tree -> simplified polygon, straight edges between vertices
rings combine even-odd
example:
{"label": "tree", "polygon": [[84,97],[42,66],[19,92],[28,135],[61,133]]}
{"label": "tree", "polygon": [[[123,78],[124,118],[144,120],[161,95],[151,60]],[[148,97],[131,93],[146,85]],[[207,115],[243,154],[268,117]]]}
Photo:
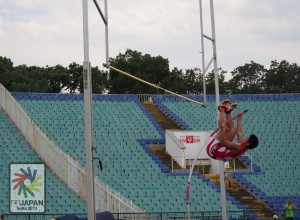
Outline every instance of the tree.
{"label": "tree", "polygon": [[185,93],[188,94],[201,94],[203,90],[203,74],[202,74],[200,69],[196,68],[192,69],[187,69],[183,75],[183,82],[186,86],[186,90]]}
{"label": "tree", "polygon": [[[9,91],[16,92],[25,92],[58,93],[62,92],[79,93],[83,93],[83,66],[73,62],[67,68],[60,65],[45,68],[41,67],[21,65],[14,67],[12,61],[8,58],[0,56],[0,83],[4,85]],[[300,67],[295,63],[291,64],[284,60],[280,62],[276,61],[271,61],[270,69],[266,69],[261,65],[252,61],[236,68],[231,73],[232,77],[227,83],[225,80],[225,70],[219,69],[219,90],[220,94],[248,94],[271,93],[300,93]],[[124,54],[120,54],[115,58],[110,58],[110,64],[113,66],[158,86],[179,94],[201,94],[203,89],[203,77],[201,72],[198,68],[182,70],[175,67],[170,71],[168,59],[159,56],[153,57],[147,54],[127,49]],[[115,71],[102,71],[97,67],[92,67],[92,93],[112,93],[149,94],[162,93],[162,91],[123,75]],[[215,94],[215,77],[212,71],[206,75],[206,86],[207,94]]]}
{"label": "tree", "polygon": [[9,73],[13,71],[13,62],[8,58],[0,56],[0,83],[2,83],[7,89],[11,84],[12,82],[10,78]]}
{"label": "tree", "polygon": [[276,61],[271,61],[270,69],[267,72],[265,78],[265,82],[266,92],[269,93],[299,93],[300,91],[300,67],[295,64],[290,64],[286,61],[284,60],[280,62],[280,63],[275,60]]}
{"label": "tree", "polygon": [[[169,69],[169,61],[161,56],[152,57],[148,54],[143,55],[139,52],[127,49],[124,54],[120,54],[114,59],[110,57],[110,65],[129,73],[135,76],[153,84],[160,86],[164,83],[164,85],[167,81],[166,79],[170,76]],[[110,69],[109,74],[109,93],[113,93],[120,94],[125,93],[140,94],[144,94],[159,93],[160,91],[154,88],[137,81]]]}
{"label": "tree", "polygon": [[0,74],[2,74],[7,71],[12,71],[13,69],[13,62],[8,58],[0,56]]}
{"label": "tree", "polygon": [[70,64],[69,65],[67,70],[67,74],[69,77],[69,83],[67,87],[70,93],[76,93],[78,92],[83,93],[83,66],[78,64],[74,62]]}
{"label": "tree", "polygon": [[32,66],[28,67],[25,65],[20,65],[18,66],[13,68],[12,72],[7,72],[6,76],[8,80],[7,82],[6,80],[7,85],[4,86],[10,91],[17,92],[39,92],[46,93],[48,88],[48,83],[44,68],[41,68],[36,66]]}
{"label": "tree", "polygon": [[108,91],[109,86],[108,83],[108,72],[104,71],[100,71],[97,66],[91,69],[92,73],[92,92],[95,93],[101,94],[103,93],[107,93]]}
{"label": "tree", "polygon": [[245,64],[244,66],[240,66],[236,68],[231,72],[233,77],[234,78],[230,79],[227,85],[228,91],[228,93],[237,94],[241,93],[246,94],[254,94],[263,93],[264,91],[264,78],[266,73],[266,69],[261,65],[252,61],[251,62],[250,64]]}
{"label": "tree", "polygon": [[[161,87],[166,89],[175,93],[182,94],[187,94],[187,86],[182,76],[183,76],[183,72],[182,70],[175,67],[170,73],[168,77],[166,77],[162,80]],[[160,93],[162,93],[161,90]]]}
{"label": "tree", "polygon": [[287,92],[294,93],[300,93],[300,67],[295,63],[294,63],[289,66],[289,75],[288,80],[290,84],[289,89],[288,87]]}
{"label": "tree", "polygon": [[67,69],[64,67],[60,65],[57,65],[53,67],[47,67],[46,72],[47,70],[47,74],[45,74],[48,81],[48,87],[47,92],[50,93],[59,93],[66,89],[68,86],[70,82],[70,78],[67,73]]}
{"label": "tree", "polygon": [[[215,75],[213,71],[211,72],[209,72],[206,76],[206,93],[209,94],[215,94]],[[219,67],[218,74],[219,72],[218,78],[219,88],[219,92],[220,94],[224,94],[227,93],[226,85],[228,85],[225,82],[225,75],[226,71],[225,71],[220,68]]]}

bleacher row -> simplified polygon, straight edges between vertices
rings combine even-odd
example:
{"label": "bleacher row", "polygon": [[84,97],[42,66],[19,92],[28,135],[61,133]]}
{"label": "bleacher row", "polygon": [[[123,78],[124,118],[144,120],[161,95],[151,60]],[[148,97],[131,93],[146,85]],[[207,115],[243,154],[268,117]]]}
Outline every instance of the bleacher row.
{"label": "bleacher row", "polygon": [[[220,100],[227,99],[229,99],[237,101],[299,101],[300,99],[300,94],[296,93],[297,94],[220,94]],[[177,96],[169,95],[164,95],[166,94],[162,95],[152,95],[152,98],[157,102],[163,101],[164,102],[185,102],[185,100]],[[204,98],[202,95],[183,95],[188,98],[201,102],[203,102]],[[207,95],[206,100],[209,102],[215,102],[215,95]]]}
{"label": "bleacher row", "polygon": [[[48,101],[52,100],[63,101],[63,100],[70,101],[83,101],[85,95],[81,94],[71,94],[51,93],[37,93],[17,92],[13,92],[11,93],[16,99],[29,100],[43,100]],[[124,101],[137,99],[137,95],[127,94],[122,95],[108,94],[93,94],[93,100],[96,101]]]}
{"label": "bleacher row", "polygon": [[[186,211],[185,202],[185,190],[187,178],[186,174],[171,174],[167,167],[162,165],[158,159],[147,150],[146,143],[161,143],[164,138],[164,131],[139,101],[137,95],[93,95],[93,110],[94,144],[103,163],[104,168],[102,172],[96,170],[96,175],[104,182],[127,198],[132,199],[134,203],[149,212],[159,212]],[[252,132],[258,134],[261,145],[254,151],[249,152],[253,159],[254,173],[234,173],[233,177],[240,181],[243,185],[273,207],[276,208],[283,207],[284,196],[300,197],[300,190],[296,187],[299,176],[297,154],[290,155],[286,153],[287,159],[280,156],[288,150],[299,150],[300,146],[296,146],[300,131],[299,121],[295,123],[300,112],[300,94],[284,94],[282,95],[221,95],[221,98],[230,98],[234,101],[239,103],[239,110],[250,109],[243,121],[248,125],[244,127],[245,132]],[[74,159],[84,166],[85,162],[83,107],[83,96],[74,94],[49,94],[13,93],[13,95],[29,115],[52,140]],[[200,130],[213,130],[216,126],[214,96],[208,96],[207,109],[170,95],[152,95],[153,99],[162,110],[185,129]],[[199,174],[193,178],[191,190],[191,211],[220,211],[220,189]],[[2,113],[0,119],[11,126],[4,126],[0,133],[0,138],[4,140],[22,139],[7,117]],[[58,192],[58,196],[47,196],[47,204],[61,204],[61,209],[52,206],[47,206],[47,212],[58,212],[63,213],[68,208],[68,204],[64,203]],[[24,140],[21,145],[19,141],[14,144],[14,149],[21,147],[27,149],[28,153],[24,154],[18,161],[34,162],[38,160]],[[242,210],[246,208],[228,194],[228,210]],[[14,151],[6,151],[7,159],[1,162],[3,167],[15,160]],[[81,199],[74,196],[74,201],[81,208],[73,211],[83,212],[86,210],[86,206]],[[295,174],[285,174],[283,168],[281,173],[278,168],[284,166],[288,161]],[[267,180],[272,180],[277,175],[278,191],[274,190]],[[203,101],[203,96],[187,96],[198,101]],[[4,205],[0,212],[8,213],[8,207]],[[55,184],[57,188],[65,189],[67,186]],[[288,126],[292,131],[282,128],[282,124]],[[13,142],[6,141],[6,148],[10,149],[9,145]],[[7,133],[13,133],[13,138],[8,138]],[[282,184],[287,178],[290,185]],[[274,200],[269,199],[275,196],[282,199]],[[60,181],[51,178],[52,183]],[[285,189],[280,190],[281,184]],[[47,175],[52,174],[48,170]],[[8,190],[5,194],[7,199]],[[66,188],[67,193],[71,194]],[[245,162],[249,163],[246,158]]]}
{"label": "bleacher row", "polygon": [[[300,101],[300,94],[294,94],[220,94],[220,100],[228,98],[232,100],[239,101]],[[31,100],[57,100],[61,101],[63,100],[72,101],[70,100],[79,101],[83,101],[83,94],[78,94],[44,93],[38,93],[16,92],[11,93],[16,99]],[[124,94],[120,95],[116,94],[93,94],[93,100],[98,101],[133,101],[138,99],[138,96],[133,94]],[[165,95],[150,95],[157,101],[161,101],[161,100],[169,102],[171,101],[180,102],[185,100],[177,96],[169,95],[163,94]],[[191,99],[202,102],[205,98],[201,95],[183,95]],[[209,102],[215,102],[215,95],[207,95],[206,99]]]}

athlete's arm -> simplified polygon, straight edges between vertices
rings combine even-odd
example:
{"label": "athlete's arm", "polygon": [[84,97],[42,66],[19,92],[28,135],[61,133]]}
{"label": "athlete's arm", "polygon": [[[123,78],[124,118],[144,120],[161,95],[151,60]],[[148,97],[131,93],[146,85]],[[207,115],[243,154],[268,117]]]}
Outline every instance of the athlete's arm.
{"label": "athlete's arm", "polygon": [[242,142],[244,138],[243,139],[242,128],[242,122],[241,120],[243,113],[241,112],[237,114],[239,115],[239,116],[237,120],[237,134],[238,142],[241,143],[242,143]]}

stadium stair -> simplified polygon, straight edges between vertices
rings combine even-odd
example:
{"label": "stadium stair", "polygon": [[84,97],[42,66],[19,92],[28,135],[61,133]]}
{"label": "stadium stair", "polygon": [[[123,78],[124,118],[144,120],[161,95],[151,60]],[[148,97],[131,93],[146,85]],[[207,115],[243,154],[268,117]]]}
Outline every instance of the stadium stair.
{"label": "stadium stair", "polygon": [[[168,154],[165,148],[165,144],[163,144],[161,145],[159,147],[159,145],[151,147],[150,148],[153,153],[167,166],[168,166],[171,171],[172,169],[172,159],[171,155]],[[180,170],[182,169],[176,161],[173,161],[173,169],[176,170]]]}
{"label": "stadium stair", "polygon": [[165,130],[169,129],[176,130],[182,130],[182,128],[175,122],[160,110],[154,102],[143,102],[143,104],[145,107],[149,112],[156,120],[161,127]]}
{"label": "stadium stair", "polygon": [[244,161],[240,159],[242,158],[237,158],[234,160],[232,160],[228,162],[228,168],[226,168],[226,171],[244,171],[249,169],[247,165],[243,162]]}
{"label": "stadium stair", "polygon": [[[181,127],[164,113],[160,110],[154,102],[148,102],[150,101],[146,102],[142,102],[142,103],[148,111],[155,119],[160,126],[165,130],[169,129],[176,130],[181,130]],[[172,157],[167,153],[166,149],[165,144],[151,144],[153,145],[149,146],[150,150],[167,166],[168,166],[171,171],[172,169]],[[181,170],[181,168],[178,163],[175,160],[173,164],[173,169],[176,170]]]}
{"label": "stadium stair", "polygon": [[[160,110],[154,102],[142,102],[145,107],[149,112],[155,119],[160,126],[165,130],[169,129],[170,130],[182,130],[182,128],[162,111]],[[157,157],[159,159],[171,170],[176,173],[176,172],[180,173],[184,172],[188,173],[189,171],[188,169],[182,168],[179,165],[174,159],[173,162],[173,166],[172,163],[172,158],[170,154],[166,151],[166,147],[165,144],[152,144],[149,148]],[[202,167],[196,165],[195,170],[201,173],[208,173],[209,171],[209,167],[207,166]]]}
{"label": "stadium stair", "polygon": [[[250,210],[254,213],[259,217],[263,219],[269,219],[275,214],[269,207],[256,197],[240,185],[240,183],[229,176],[227,176],[225,180],[226,188],[226,192],[228,193],[242,204],[249,210]],[[220,186],[220,175],[218,174],[204,174],[204,176],[217,185]]]}

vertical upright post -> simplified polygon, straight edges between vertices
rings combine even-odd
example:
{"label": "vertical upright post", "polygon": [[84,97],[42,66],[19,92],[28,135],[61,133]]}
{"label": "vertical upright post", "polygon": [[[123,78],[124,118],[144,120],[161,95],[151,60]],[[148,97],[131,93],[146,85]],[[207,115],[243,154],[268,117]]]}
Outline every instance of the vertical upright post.
{"label": "vertical upright post", "polygon": [[[211,21],[212,37],[203,34],[203,29],[202,8],[202,0],[199,0],[200,12],[201,35],[202,55],[203,76],[204,78],[205,76],[205,73],[212,62],[214,63],[214,68],[215,88],[216,100],[217,124],[218,126],[219,111],[218,113],[217,106],[219,106],[220,101],[219,92],[218,68],[217,63],[216,42],[215,26],[214,13],[214,9],[213,0],[210,0],[210,7]],[[221,195],[222,217],[223,220],[227,220],[227,215],[226,194],[224,164],[224,162],[220,160],[219,165],[220,181]],[[205,67],[204,50],[204,42],[203,44],[204,37],[212,42],[213,50],[213,56],[207,67]],[[204,103],[206,100],[206,85],[205,78],[203,79],[203,83]]]}
{"label": "vertical upright post", "polygon": [[[220,102],[219,94],[219,90],[218,71],[217,62],[216,43],[215,25],[214,14],[214,9],[213,0],[210,0],[211,20],[212,33],[213,43],[213,51],[214,67],[215,85],[216,101],[216,108],[217,116],[219,113],[217,107],[218,106]],[[227,220],[227,213],[226,194],[225,179],[224,166],[224,162],[220,160],[219,164],[220,180],[221,196],[222,216],[222,220]],[[218,115],[217,117],[217,124],[218,122]]]}
{"label": "vertical upright post", "polygon": [[201,50],[202,62],[202,66],[203,82],[203,91],[204,103],[206,103],[206,77],[205,62],[204,45],[203,27],[203,22],[202,5],[202,0],[199,0],[200,17],[200,23],[201,39]]}
{"label": "vertical upright post", "polygon": [[95,210],[94,187],[93,152],[93,146],[92,111],[92,92],[91,65],[89,61],[89,51],[88,18],[88,5],[87,0],[83,0],[83,34],[84,52],[83,75],[84,99],[84,109],[85,113],[84,117],[85,121],[85,136],[86,158],[86,170],[87,178],[86,182],[87,196],[88,218],[90,220],[95,220]]}
{"label": "vertical upright post", "polygon": [[106,52],[106,63],[108,67],[109,65],[109,47],[108,32],[108,13],[107,4],[107,0],[104,1],[105,7],[104,5],[105,9],[105,17],[106,21],[105,26],[105,36]]}

